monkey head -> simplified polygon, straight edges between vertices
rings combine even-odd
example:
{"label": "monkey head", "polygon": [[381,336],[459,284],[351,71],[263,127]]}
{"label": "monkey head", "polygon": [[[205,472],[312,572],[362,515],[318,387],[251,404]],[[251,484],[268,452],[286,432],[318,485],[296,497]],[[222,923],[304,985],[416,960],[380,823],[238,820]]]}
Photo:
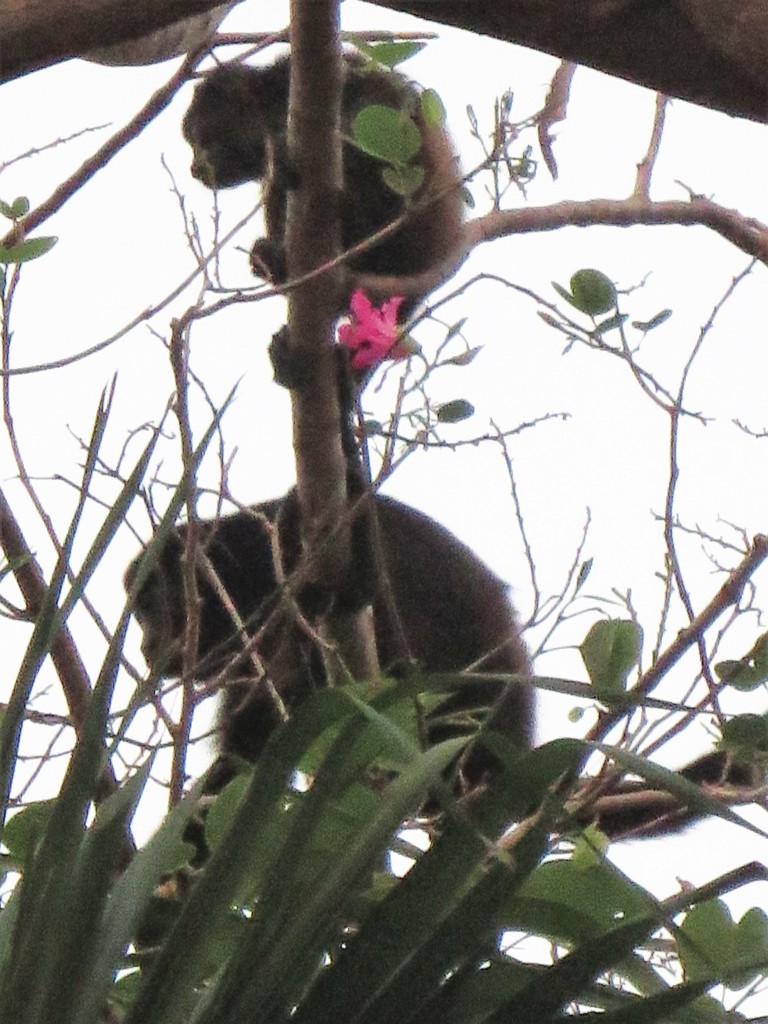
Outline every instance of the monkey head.
{"label": "monkey head", "polygon": [[194,151],[191,174],[210,189],[230,188],[251,180],[261,180],[267,172],[267,146],[269,119],[265,116],[259,79],[254,77],[254,69],[241,65],[232,65],[218,69],[198,86],[182,124],[183,135]]}

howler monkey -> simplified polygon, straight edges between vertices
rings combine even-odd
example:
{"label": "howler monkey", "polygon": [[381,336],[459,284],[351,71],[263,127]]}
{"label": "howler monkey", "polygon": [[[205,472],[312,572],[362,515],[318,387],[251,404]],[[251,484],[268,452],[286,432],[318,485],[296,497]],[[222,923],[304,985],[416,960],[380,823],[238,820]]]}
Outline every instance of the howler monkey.
{"label": "howler monkey", "polygon": [[[350,249],[407,213],[405,220],[393,233],[348,260],[353,271],[380,276],[407,276],[420,274],[443,263],[460,241],[463,208],[458,163],[450,138],[442,125],[427,122],[422,114],[420,89],[401,74],[369,65],[360,55],[345,53],[343,63],[342,123],[344,184],[339,206],[344,251]],[[193,150],[192,174],[211,189],[228,188],[252,180],[262,183],[267,238],[256,242],[251,256],[254,272],[279,284],[287,280],[283,247],[288,191],[299,183],[288,152],[287,129],[290,58],[285,55],[268,67],[229,65],[215,69],[197,87],[183,122],[183,133]],[[413,162],[424,173],[420,187],[407,199],[390,188],[382,175],[386,165],[353,144],[353,121],[361,110],[374,104],[399,110],[418,130],[422,143]],[[411,309],[421,294],[410,294],[404,310]]]}
{"label": "howler monkey", "polygon": [[[480,671],[515,674],[522,678],[505,686],[470,678],[440,711],[441,720],[427,718],[427,740],[434,742],[453,734],[444,714],[489,708],[489,726],[525,748],[532,744],[533,689],[525,683],[530,664],[504,584],[461,542],[433,520],[392,498],[374,497],[383,567],[362,567],[368,583],[353,600],[372,603],[379,660],[384,670],[399,666],[410,656],[430,672],[456,672],[476,663]],[[301,543],[295,491],[283,498],[258,504],[253,509],[199,523],[201,548],[250,638],[258,634],[257,655],[290,714],[324,680],[315,640],[295,617],[275,615],[283,593],[274,564],[271,530],[277,529],[283,570],[288,578],[298,564]],[[198,680],[210,679],[229,666],[219,717],[221,755],[209,779],[209,791],[217,791],[232,774],[231,757],[255,761],[283,718],[263,679],[257,680],[241,637],[210,576],[201,566],[196,573],[200,603],[198,657],[193,673]],[[144,633],[142,649],[150,667],[158,677],[180,674],[186,621],[182,560],[188,527],[181,525],[169,538],[148,578],[133,596],[135,615]],[[596,805],[596,820],[610,836],[661,834],[681,827],[693,816],[664,791],[654,791],[641,782],[623,782]],[[752,766],[730,762],[722,752],[703,755],[680,771],[693,783],[725,784],[743,791],[745,800],[757,782]],[[496,762],[480,742],[470,747],[462,763],[463,786],[470,789],[482,781]],[[323,596],[300,586],[293,595],[308,618],[322,607]],[[140,558],[135,559],[125,574],[126,588],[132,589]],[[357,513],[361,522],[368,522],[368,513]]]}
{"label": "howler monkey", "polygon": [[[384,571],[365,570],[371,590],[352,599],[373,605],[375,635],[382,670],[392,669],[411,657],[431,672],[457,671],[476,664],[479,671],[527,675],[529,662],[504,585],[465,545],[433,520],[392,498],[377,496],[374,500]],[[285,498],[259,504],[252,509],[200,524],[200,545],[250,636],[270,621],[280,598],[269,527],[277,526],[284,570],[289,575],[299,559],[298,499],[293,491]],[[231,616],[204,570],[197,571],[200,606],[197,679],[209,679],[233,661],[220,710],[221,753],[256,760],[281,719],[276,702],[248,664],[243,645]],[[187,530],[183,524],[169,539],[147,581],[134,596],[134,612],[144,634],[142,648],[149,666],[161,677],[180,673],[186,613],[181,561]],[[315,643],[291,616],[282,616],[278,626],[261,634],[257,652],[289,712],[297,706],[323,678]],[[439,710],[443,724],[447,712],[492,706],[490,725],[524,747],[531,745],[532,689],[523,682],[502,687],[496,682],[469,682]],[[477,784],[491,766],[491,757],[478,744],[463,764],[462,773],[468,787]],[[319,597],[316,593],[305,594],[299,587],[297,601],[310,614]],[[427,720],[430,741],[445,738],[446,729]],[[126,586],[131,589],[139,559],[126,572]]]}

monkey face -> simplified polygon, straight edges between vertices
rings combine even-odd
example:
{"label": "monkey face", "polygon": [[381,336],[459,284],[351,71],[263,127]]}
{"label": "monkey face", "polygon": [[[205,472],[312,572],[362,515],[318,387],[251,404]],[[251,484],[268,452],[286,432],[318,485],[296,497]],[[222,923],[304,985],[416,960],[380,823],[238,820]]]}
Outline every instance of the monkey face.
{"label": "monkey face", "polygon": [[262,176],[265,159],[265,148],[260,142],[230,135],[227,130],[216,130],[205,134],[205,140],[193,141],[193,160],[190,167],[191,174],[206,187],[213,189],[221,189],[233,187]]}
{"label": "monkey face", "polygon": [[[179,676],[191,667],[194,677],[201,681],[214,677],[236,659],[236,654],[242,647],[235,625],[219,597],[198,573],[196,602],[199,608],[197,657],[193,667],[184,663],[184,647],[187,624],[187,607],[180,561],[181,549],[177,549],[174,561],[164,553],[162,571],[153,571],[139,592],[135,595],[133,613],[143,633],[141,647],[142,653],[153,675],[166,678]],[[137,563],[133,562],[126,574],[126,587],[130,587]]]}
{"label": "monkey face", "polygon": [[[183,561],[186,539],[186,527],[182,525],[167,540],[146,580],[133,596],[133,612],[143,632],[142,653],[155,676],[174,677],[191,668],[197,680],[209,680],[229,666],[235,666],[243,652],[243,639],[228,607],[233,608],[250,636],[265,622],[276,603],[276,582],[270,541],[262,523],[248,515],[240,514],[200,524],[201,559],[196,570],[196,593],[193,599],[198,612],[198,640],[196,664],[191,667],[183,662],[189,598],[185,591]],[[126,570],[124,581],[127,590],[132,591],[140,561],[140,555]],[[263,506],[268,516],[276,511],[277,503],[267,503]],[[270,642],[266,639],[259,649],[268,656]],[[219,596],[226,591],[227,603]]]}
{"label": "monkey face", "polygon": [[[175,560],[169,560],[165,551],[161,556],[161,564],[154,569],[134,597],[133,604],[133,613],[142,631],[141,651],[153,675],[160,677],[173,677],[182,671],[182,646],[185,624],[183,597],[183,585],[178,558],[180,550]],[[141,555],[129,565],[125,573],[124,584],[128,592],[132,588],[137,572]]]}
{"label": "monkey face", "polygon": [[227,67],[219,69],[199,84],[182,124],[183,133],[193,150],[192,175],[208,187],[214,189],[234,187],[247,181],[261,179],[265,172],[265,125],[251,88],[252,76],[245,67]]}

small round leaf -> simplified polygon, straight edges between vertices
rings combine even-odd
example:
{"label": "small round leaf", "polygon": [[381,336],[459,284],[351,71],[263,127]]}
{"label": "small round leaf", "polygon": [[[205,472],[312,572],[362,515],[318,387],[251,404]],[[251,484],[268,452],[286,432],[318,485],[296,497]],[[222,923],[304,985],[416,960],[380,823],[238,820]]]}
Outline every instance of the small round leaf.
{"label": "small round leaf", "polygon": [[606,313],[614,308],[616,304],[616,290],[612,281],[603,273],[594,269],[581,269],[572,276],[570,282],[572,303],[583,312],[593,316]]}
{"label": "small round leaf", "polygon": [[455,399],[444,404],[438,407],[437,412],[437,418],[440,423],[457,423],[467,419],[474,414],[474,407],[471,403],[464,399]]}
{"label": "small round leaf", "polygon": [[412,166],[388,166],[383,169],[382,176],[385,183],[396,194],[406,197],[414,195],[420,188],[424,180],[424,169],[416,164]]}
{"label": "small round leaf", "polygon": [[599,696],[609,697],[623,693],[626,689],[628,674],[639,662],[642,640],[642,631],[638,624],[630,620],[601,620],[593,625],[580,647],[580,651],[592,684]]}
{"label": "small round leaf", "polygon": [[353,123],[353,141],[363,151],[390,164],[396,165],[408,165],[418,153],[421,146],[421,136],[417,127],[409,116],[402,111],[384,105],[372,104],[362,109],[357,115]]}

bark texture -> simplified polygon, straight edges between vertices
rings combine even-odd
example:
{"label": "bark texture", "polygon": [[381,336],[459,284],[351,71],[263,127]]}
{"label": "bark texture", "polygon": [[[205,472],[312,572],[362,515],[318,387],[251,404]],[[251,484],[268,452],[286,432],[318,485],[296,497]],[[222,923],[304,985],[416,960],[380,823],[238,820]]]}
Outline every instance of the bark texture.
{"label": "bark texture", "polygon": [[[761,0],[517,0],[376,0],[384,6],[529,47],[584,64],[673,96],[741,117],[767,122],[768,114],[768,3]],[[0,0],[0,81],[97,49],[139,39],[180,20],[222,5],[219,0],[53,0]],[[156,42],[145,40],[146,63],[158,59]],[[141,49],[133,48],[131,62],[142,62]]]}

